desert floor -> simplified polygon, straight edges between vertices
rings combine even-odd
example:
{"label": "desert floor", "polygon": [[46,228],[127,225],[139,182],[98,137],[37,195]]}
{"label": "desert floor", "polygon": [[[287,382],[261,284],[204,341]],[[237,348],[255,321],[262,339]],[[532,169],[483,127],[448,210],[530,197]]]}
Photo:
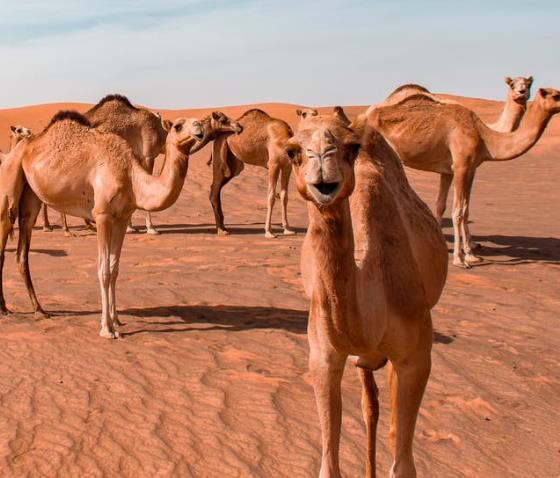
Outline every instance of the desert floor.
{"label": "desert floor", "polygon": [[[58,229],[48,234],[35,228],[30,259],[37,293],[45,308],[57,314],[49,320],[35,320],[14,260],[15,241],[9,242],[4,281],[8,306],[17,313],[0,319],[0,476],[245,477],[310,477],[319,474],[320,432],[307,368],[306,301],[300,282],[299,255],[307,221],[306,208],[292,186],[289,213],[298,236],[264,239],[266,171],[251,166],[224,188],[223,201],[230,237],[216,237],[208,194],[211,177],[207,149],[192,157],[183,195],[170,210],[153,215],[161,236],[129,235],[125,240],[117,295],[124,338],[112,342],[98,338],[100,302],[96,268],[96,236],[84,230],[80,219],[70,218],[76,237],[65,238]],[[558,323],[560,307],[560,187],[560,120],[553,120],[538,145],[525,156],[512,162],[484,164],[478,171],[474,186],[471,231],[482,246],[483,263],[469,271],[451,267],[446,289],[434,312],[433,370],[418,421],[415,452],[420,477],[560,477],[560,365]],[[350,364],[343,381],[344,406],[341,462],[345,477],[363,476],[365,435],[361,417],[359,381]],[[58,109],[70,107],[85,110],[88,106],[56,104],[0,111],[1,149],[8,149],[8,125],[20,123],[39,131]],[[388,476],[390,458],[387,446],[388,402],[385,372],[376,373],[382,404],[379,438],[379,476]],[[433,208],[439,179],[435,174],[406,170],[416,191]],[[460,98],[488,121],[496,117],[502,103]],[[296,124],[293,105],[265,104],[262,109]],[[165,117],[202,116],[206,111],[162,111]],[[247,107],[222,108],[234,117]],[[143,212],[133,215],[136,226],[144,223]],[[444,232],[450,241],[452,232],[448,219]],[[51,222],[58,222],[58,214],[51,210]],[[347,108],[352,115],[364,108]]]}

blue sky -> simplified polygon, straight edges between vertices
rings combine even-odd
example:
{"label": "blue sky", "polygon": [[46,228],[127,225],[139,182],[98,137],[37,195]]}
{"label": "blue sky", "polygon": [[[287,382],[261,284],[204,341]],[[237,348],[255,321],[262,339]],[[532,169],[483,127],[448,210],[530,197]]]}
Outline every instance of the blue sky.
{"label": "blue sky", "polygon": [[59,101],[94,102],[111,91],[126,94],[132,101],[154,107],[169,108],[215,106],[274,101],[314,105],[351,104],[370,104],[383,98],[393,88],[405,82],[418,82],[435,91],[498,99],[505,98],[504,76],[533,75],[537,86],[560,87],[560,1],[501,1],[313,0],[180,0],[164,1],[140,0],[72,0],[0,0],[0,48],[1,70],[0,108]]}

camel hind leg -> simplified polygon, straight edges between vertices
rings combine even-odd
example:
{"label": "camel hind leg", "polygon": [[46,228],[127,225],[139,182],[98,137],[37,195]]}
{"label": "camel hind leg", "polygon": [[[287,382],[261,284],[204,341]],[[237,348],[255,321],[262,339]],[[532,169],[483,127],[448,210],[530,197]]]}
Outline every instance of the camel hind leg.
{"label": "camel hind leg", "polygon": [[362,368],[358,366],[358,373],[362,386],[362,411],[366,427],[367,441],[366,470],[366,478],[375,478],[376,474],[376,434],[379,415],[379,408],[378,391],[372,370]]}
{"label": "camel hind leg", "polygon": [[453,174],[446,174],[442,173],[440,176],[440,183],[437,201],[436,206],[436,217],[441,227],[442,224],[443,215],[446,209],[446,206],[449,190],[453,181]]}
{"label": "camel hind leg", "polygon": [[25,284],[36,315],[44,317],[49,316],[42,308],[36,296],[30,273],[29,264],[29,251],[33,227],[41,208],[42,203],[27,184],[24,189],[20,200],[18,221],[19,225],[19,235],[17,251],[17,260],[19,267],[20,273],[24,279]]}
{"label": "camel hind leg", "polygon": [[42,210],[43,216],[43,229],[41,229],[45,232],[51,232],[53,231],[53,227],[51,226],[49,221],[47,205],[43,204]]}
{"label": "camel hind leg", "polygon": [[119,271],[120,258],[128,220],[124,219],[115,222],[111,236],[109,263],[110,276],[109,289],[109,317],[113,324],[113,325],[121,326],[122,324],[118,318],[116,303],[116,283]]}
{"label": "camel hind leg", "polygon": [[276,237],[271,228],[272,213],[275,201],[276,191],[276,187],[280,173],[280,167],[274,163],[270,164],[269,162],[268,179],[267,206],[267,211],[265,225],[265,237],[270,238]]}
{"label": "camel hind leg", "polygon": [[292,169],[292,165],[290,164],[282,168],[280,175],[280,185],[281,183],[280,197],[282,209],[282,223],[284,231],[283,234],[286,235],[294,235],[296,232],[289,227],[287,211],[288,199],[288,189],[290,177]]}
{"label": "camel hind leg", "polygon": [[5,258],[5,250],[7,242],[9,236],[12,231],[13,225],[7,213],[2,213],[0,220],[0,314],[4,315],[9,313],[5,301],[3,290],[3,270]]}

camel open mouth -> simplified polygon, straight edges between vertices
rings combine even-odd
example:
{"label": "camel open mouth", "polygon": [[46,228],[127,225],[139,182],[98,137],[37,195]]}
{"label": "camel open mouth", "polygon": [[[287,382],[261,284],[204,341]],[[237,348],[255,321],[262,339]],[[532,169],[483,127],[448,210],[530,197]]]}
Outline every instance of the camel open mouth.
{"label": "camel open mouth", "polygon": [[308,184],[308,188],[309,190],[317,201],[324,204],[329,203],[335,198],[337,191],[338,193],[340,182],[333,182],[329,183],[322,181],[315,184]]}
{"label": "camel open mouth", "polygon": [[198,141],[202,141],[204,137],[204,133],[202,132],[198,133],[194,133],[192,136]]}

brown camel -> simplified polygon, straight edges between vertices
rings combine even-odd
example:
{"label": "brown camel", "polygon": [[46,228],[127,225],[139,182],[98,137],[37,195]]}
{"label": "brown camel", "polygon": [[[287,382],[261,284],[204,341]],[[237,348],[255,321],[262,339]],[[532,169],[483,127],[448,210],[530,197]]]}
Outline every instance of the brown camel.
{"label": "brown camel", "polygon": [[23,139],[31,136],[32,132],[30,129],[20,125],[9,126],[11,131],[10,138],[10,151]]}
{"label": "brown camel", "polygon": [[284,121],[270,117],[267,113],[257,109],[251,109],[243,114],[237,121],[243,129],[239,135],[221,134],[216,135],[213,145],[212,156],[209,162],[213,163],[213,180],[210,193],[210,199],[214,212],[218,236],[228,234],[224,224],[224,218],[221,203],[221,190],[232,178],[240,174],[244,167],[244,163],[268,168],[268,179],[267,212],[265,224],[265,237],[275,237],[271,229],[271,219],[276,193],[277,182],[280,175],[280,197],[282,208],[282,222],[285,236],[295,234],[289,227],[287,215],[288,187],[291,170],[291,164],[284,150],[285,143],[293,134],[289,125]]}
{"label": "brown camel", "polygon": [[323,450],[320,477],[325,478],[340,478],[338,455],[341,425],[341,379],[348,356],[355,356],[362,385],[362,407],[367,433],[366,477],[375,477],[375,445],[379,405],[373,372],[390,360],[389,379],[392,405],[390,437],[394,459],[391,476],[395,478],[416,477],[413,453],[413,440],[416,418],[430,372],[432,335],[431,310],[438,301],[446,280],[447,266],[447,248],[437,221],[409,185],[400,160],[380,134],[367,124],[361,137],[336,117],[317,116],[308,119],[287,145],[287,151],[292,159],[297,188],[303,198],[308,201],[309,228],[302,248],[301,265],[305,290],[311,301],[308,326],[310,353],[309,364],[321,426]]}
{"label": "brown camel", "polygon": [[[510,133],[496,132],[484,124],[475,113],[461,105],[438,102],[423,94],[412,96],[395,105],[376,108],[369,111],[367,117],[391,144],[405,165],[413,168],[440,173],[442,179],[437,207],[437,216],[440,221],[445,208],[445,196],[449,188],[447,182],[454,183],[454,198],[453,211],[454,241],[453,264],[470,268],[470,264],[482,260],[474,254],[468,224],[470,197],[476,168],[485,161],[504,161],[513,159],[525,153],[538,141],[552,116],[560,111],[560,91],[553,89],[541,88],[523,118],[518,129]],[[461,249],[461,233],[464,253],[464,258]]]}
{"label": "brown camel", "polygon": [[316,109],[312,108],[304,108],[302,109],[296,109],[296,113],[297,115],[300,119],[300,123],[306,119],[307,118],[311,117],[318,116],[318,112]]}
{"label": "brown camel", "polygon": [[[204,136],[202,124],[194,119],[179,118],[173,123],[166,140],[166,161],[160,176],[154,177],[147,173],[129,145],[122,137],[93,127],[87,118],[75,112],[59,112],[43,132],[20,142],[2,166],[0,188],[3,197],[1,215],[2,262],[7,237],[19,206],[19,237],[17,255],[19,266],[36,313],[46,315],[36,297],[29,270],[28,257],[32,229],[42,202],[68,214],[95,221],[97,226],[98,256],[98,269],[102,300],[101,336],[109,338],[119,337],[114,325],[119,324],[116,307],[115,288],[122,245],[127,225],[134,210],[159,211],[170,207],[178,198],[186,177],[189,149]],[[2,294],[1,301],[2,311],[7,312]]]}

